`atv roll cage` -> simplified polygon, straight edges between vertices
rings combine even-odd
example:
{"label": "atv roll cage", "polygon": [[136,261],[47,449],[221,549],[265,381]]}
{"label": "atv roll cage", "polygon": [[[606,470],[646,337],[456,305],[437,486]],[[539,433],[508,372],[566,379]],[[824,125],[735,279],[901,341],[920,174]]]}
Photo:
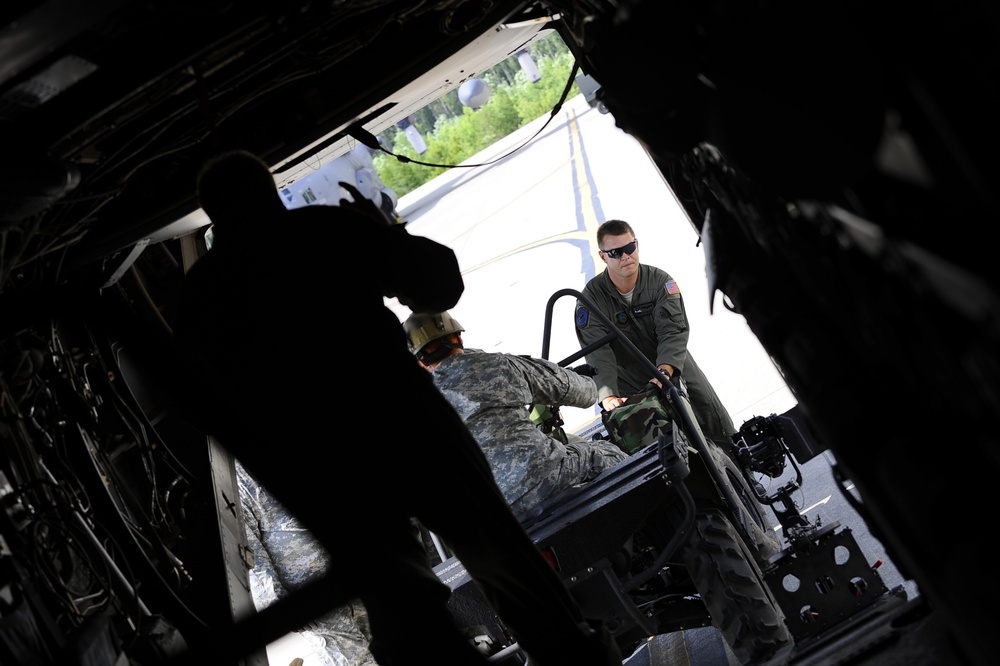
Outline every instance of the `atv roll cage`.
{"label": "atv roll cage", "polygon": [[[590,314],[604,324],[609,333],[556,363],[564,367],[585,356],[590,352],[614,341],[620,342],[640,362],[649,370],[650,376],[658,378],[665,396],[676,414],[680,419],[679,427],[686,440],[697,449],[698,453],[707,458],[709,445],[686,398],[682,398],[681,390],[626,337],[619,332],[611,320],[595,306],[588,298],[578,291],[568,288],[557,291],[551,296],[546,305],[543,328],[542,358],[548,359],[549,355],[554,306],[559,299],[569,296],[573,297],[588,307]],[[730,506],[739,506],[739,502],[732,490],[722,477],[722,472],[715,467],[710,467],[710,472]],[[683,486],[683,477],[674,481]],[[744,534],[748,539],[751,535]]]}
{"label": "atv roll cage", "polygon": [[[548,359],[555,302],[568,296],[586,305],[610,333],[556,363],[565,368],[599,347],[617,340],[656,377],[677,418],[669,431],[591,481],[564,490],[518,518],[529,536],[564,581],[588,618],[604,623],[627,655],[650,638],[714,624],[740,662],[746,664],[784,664],[792,655],[809,653],[825,638],[887,607],[896,611],[906,595],[901,586],[890,595],[876,570],[869,566],[849,528],[840,529],[839,522],[812,525],[798,510],[790,497],[803,486],[797,461],[804,463],[823,450],[797,408],[747,421],[732,439],[733,455],[702,433],[682,385],[671,381],[577,290],[561,289],[548,300],[545,310],[542,357]],[[439,578],[452,589],[456,619],[496,648],[491,661],[519,665],[526,658],[476,591],[460,562],[450,557],[435,568]],[[785,480],[789,464],[792,476],[769,494],[754,474]],[[783,549],[765,509],[771,507],[789,545]]]}

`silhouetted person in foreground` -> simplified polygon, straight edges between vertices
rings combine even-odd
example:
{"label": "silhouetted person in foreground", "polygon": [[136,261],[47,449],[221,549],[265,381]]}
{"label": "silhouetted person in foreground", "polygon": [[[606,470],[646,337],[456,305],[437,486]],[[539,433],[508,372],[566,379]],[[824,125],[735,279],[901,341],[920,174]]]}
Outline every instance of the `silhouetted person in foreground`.
{"label": "silhouetted person in foreground", "polygon": [[267,165],[251,153],[234,150],[206,163],[198,178],[199,200],[214,225],[214,247],[193,265],[184,283],[175,330],[190,390],[188,401],[208,430],[330,551],[331,568],[322,580],[275,603],[228,634],[215,631],[190,651],[207,656],[259,647],[324,612],[358,596],[368,611],[373,637],[371,648],[380,666],[420,663],[483,665],[486,661],[457,629],[447,606],[449,589],[436,578],[410,516],[439,536],[459,558],[536,666],[621,665],[620,653],[606,630],[594,631],[511,513],[474,438],[409,350],[402,325],[382,299],[394,296],[414,311],[442,311],[454,306],[465,288],[454,253],[444,245],[406,233],[348,185],[353,202],[285,210]]}

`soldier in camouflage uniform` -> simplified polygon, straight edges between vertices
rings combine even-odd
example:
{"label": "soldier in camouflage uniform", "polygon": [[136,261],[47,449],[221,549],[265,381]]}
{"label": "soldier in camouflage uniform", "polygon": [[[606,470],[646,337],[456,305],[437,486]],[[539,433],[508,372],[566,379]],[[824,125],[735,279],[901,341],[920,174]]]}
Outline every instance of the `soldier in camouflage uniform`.
{"label": "soldier in camouflage uniform", "polygon": [[437,386],[469,427],[487,457],[498,485],[515,513],[524,514],[565,488],[590,480],[625,459],[627,455],[614,444],[603,441],[589,442],[575,437],[566,444],[542,432],[530,418],[530,405],[537,403],[587,408],[594,405],[598,394],[593,379],[543,359],[464,348],[459,324],[449,313],[413,314],[404,323],[411,349],[424,367],[431,371]]}
{"label": "soldier in camouflage uniform", "polygon": [[[298,589],[323,575],[330,563],[328,554],[319,541],[237,462],[236,467],[241,501],[248,542],[254,554],[254,566],[249,574],[252,597],[258,610],[287,595],[290,590]],[[362,603],[356,599],[314,620],[298,632],[309,643],[316,646],[315,655],[323,666],[377,666],[368,646],[371,639],[367,613]]]}
{"label": "soldier in camouflage uniform", "polygon": [[[623,336],[630,341],[669,378],[681,378],[687,390],[692,409],[705,436],[731,452],[735,425],[714,388],[687,349],[690,330],[680,289],[676,281],[662,269],[639,263],[638,242],[630,225],[622,220],[609,220],[597,230],[597,241],[606,269],[588,281],[581,294],[612,322]],[[609,411],[623,404],[625,399],[642,391],[650,381],[660,382],[618,341],[594,350],[586,356],[587,363],[596,368],[600,402],[603,409]],[[583,302],[577,302],[575,314],[576,334],[581,347],[597,341],[609,333],[605,326]]]}

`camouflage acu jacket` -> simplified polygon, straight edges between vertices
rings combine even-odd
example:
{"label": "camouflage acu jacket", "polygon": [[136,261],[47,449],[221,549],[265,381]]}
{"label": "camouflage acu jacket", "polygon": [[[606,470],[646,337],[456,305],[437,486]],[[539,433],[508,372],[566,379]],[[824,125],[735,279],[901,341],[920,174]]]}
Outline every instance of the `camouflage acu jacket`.
{"label": "camouflage acu jacket", "polygon": [[528,512],[549,497],[570,486],[589,480],[628,457],[617,446],[608,442],[571,441],[567,446],[541,432],[530,419],[529,404],[542,403],[586,408],[595,405],[597,393],[594,381],[547,360],[501,353],[489,353],[475,349],[467,349],[462,353],[446,357],[433,371],[435,383],[469,427],[489,461],[495,478],[514,513]]}

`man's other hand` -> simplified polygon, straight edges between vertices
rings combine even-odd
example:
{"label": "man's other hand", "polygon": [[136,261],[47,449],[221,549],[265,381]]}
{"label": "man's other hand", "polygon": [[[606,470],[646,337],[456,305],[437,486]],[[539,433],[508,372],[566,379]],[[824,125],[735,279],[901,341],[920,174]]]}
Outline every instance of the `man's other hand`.
{"label": "man's other hand", "polygon": [[389,226],[392,221],[387,216],[382,209],[373,202],[362,195],[358,189],[353,185],[344,181],[339,181],[339,185],[350,194],[351,199],[340,198],[340,207],[349,209],[369,218],[383,226]]}
{"label": "man's other hand", "polygon": [[606,411],[610,411],[622,405],[625,401],[621,397],[615,396],[609,396],[601,401],[602,408]]}

